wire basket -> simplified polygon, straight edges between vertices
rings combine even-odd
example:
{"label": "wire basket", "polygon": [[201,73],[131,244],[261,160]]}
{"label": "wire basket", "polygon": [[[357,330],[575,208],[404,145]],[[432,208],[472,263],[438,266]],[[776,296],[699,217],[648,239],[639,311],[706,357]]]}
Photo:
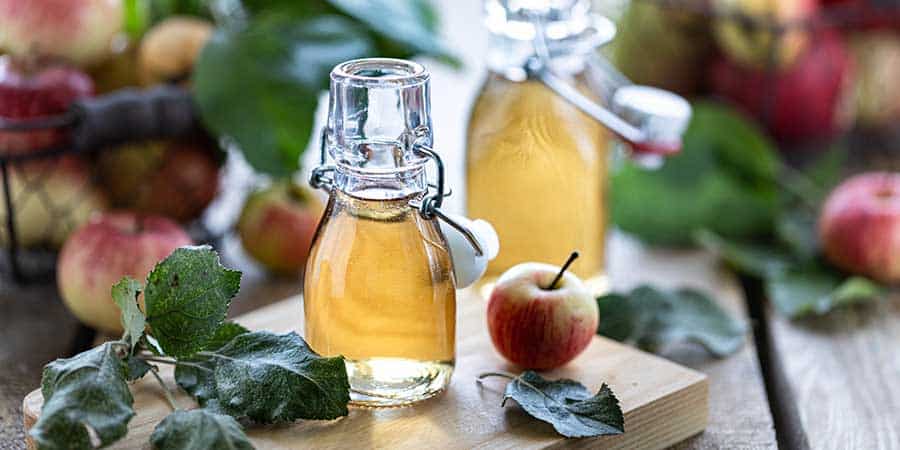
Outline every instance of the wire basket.
{"label": "wire basket", "polygon": [[[189,233],[199,242],[207,242],[215,238],[197,217],[217,193],[218,171],[224,157],[216,142],[207,136],[200,124],[189,93],[178,87],[161,86],[147,91],[129,89],[77,101],[63,114],[20,120],[0,119],[0,134],[8,145],[0,150],[0,249],[0,283],[4,278],[20,283],[44,282],[53,278],[57,252],[69,234],[97,211],[135,207],[141,213],[166,215],[187,225]],[[27,148],[17,136],[27,136],[29,143],[63,143],[41,148]]]}

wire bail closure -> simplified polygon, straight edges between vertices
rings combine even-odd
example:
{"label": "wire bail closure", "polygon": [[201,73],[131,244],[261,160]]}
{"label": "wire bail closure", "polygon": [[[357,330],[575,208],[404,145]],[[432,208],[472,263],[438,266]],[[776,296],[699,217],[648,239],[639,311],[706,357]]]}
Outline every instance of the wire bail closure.
{"label": "wire bail closure", "polygon": [[[442,159],[438,153],[429,146],[421,142],[423,139],[417,139],[412,146],[413,150],[421,153],[434,162],[437,172],[437,183],[428,183],[428,188],[422,202],[411,201],[410,205],[418,209],[421,216],[429,220],[436,218],[446,223],[461,233],[466,239],[479,257],[484,255],[484,250],[473,232],[450,217],[441,210],[444,198],[452,195],[452,190],[445,191],[445,169]],[[320,165],[312,169],[309,178],[309,184],[314,188],[331,193],[335,187],[333,174],[337,167],[332,164],[327,164],[327,154],[326,145],[327,127],[323,127],[320,138]]]}
{"label": "wire bail closure", "polygon": [[[673,93],[650,87],[635,85],[608,63],[602,62],[593,65],[604,73],[606,85],[601,89],[611,91],[606,96],[613,107],[607,108],[582,93],[551,70],[551,53],[547,40],[543,16],[537,11],[531,11],[530,18],[535,31],[533,41],[534,55],[527,59],[523,68],[528,77],[540,81],[554,92],[603,125],[628,144],[635,153],[665,156],[680,151],[682,135],[690,118],[691,110],[689,103],[681,97]],[[669,109],[666,114],[660,114],[653,109],[664,103]]]}

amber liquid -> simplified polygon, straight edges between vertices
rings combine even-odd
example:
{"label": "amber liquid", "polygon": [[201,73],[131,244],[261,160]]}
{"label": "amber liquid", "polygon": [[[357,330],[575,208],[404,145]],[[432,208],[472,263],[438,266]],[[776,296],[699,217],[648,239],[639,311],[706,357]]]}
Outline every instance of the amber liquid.
{"label": "amber liquid", "polygon": [[304,298],[306,340],[316,352],[328,356],[343,355],[347,360],[353,403],[364,406],[400,406],[428,398],[442,391],[449,382],[453,367],[455,339],[455,287],[447,245],[435,221],[425,219],[410,205],[409,198],[385,201],[359,199],[338,191],[331,198],[313,245],[307,267]]}
{"label": "amber liquid", "polygon": [[469,217],[486,219],[493,224],[500,238],[499,256],[489,265],[487,277],[495,277],[516,264],[533,261],[561,265],[573,250],[581,252],[572,269],[598,292],[605,288],[604,263],[608,138],[604,129],[596,122],[537,81],[515,82],[493,75],[486,82],[475,105],[469,122],[467,150],[467,207]]}

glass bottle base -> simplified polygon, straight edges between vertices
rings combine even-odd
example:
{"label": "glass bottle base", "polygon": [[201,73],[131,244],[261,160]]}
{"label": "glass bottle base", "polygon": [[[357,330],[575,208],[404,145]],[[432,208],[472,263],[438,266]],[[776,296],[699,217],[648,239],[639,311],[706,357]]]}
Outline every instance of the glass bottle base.
{"label": "glass bottle base", "polygon": [[372,358],[363,360],[346,360],[346,364],[351,391],[351,406],[371,408],[388,408],[408,406],[435,396],[444,391],[449,384],[454,365],[452,361],[424,361],[399,358]]}

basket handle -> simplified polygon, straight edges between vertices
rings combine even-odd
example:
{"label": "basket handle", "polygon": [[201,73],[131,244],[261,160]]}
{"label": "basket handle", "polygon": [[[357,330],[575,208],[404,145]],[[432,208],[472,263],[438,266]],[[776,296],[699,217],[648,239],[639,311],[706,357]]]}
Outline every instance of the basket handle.
{"label": "basket handle", "polygon": [[79,100],[71,105],[71,111],[76,117],[71,135],[73,147],[80,151],[88,151],[102,147],[118,145],[129,141],[187,136],[203,130],[198,113],[189,91],[175,86],[158,86],[148,90],[124,89],[107,95]]}

